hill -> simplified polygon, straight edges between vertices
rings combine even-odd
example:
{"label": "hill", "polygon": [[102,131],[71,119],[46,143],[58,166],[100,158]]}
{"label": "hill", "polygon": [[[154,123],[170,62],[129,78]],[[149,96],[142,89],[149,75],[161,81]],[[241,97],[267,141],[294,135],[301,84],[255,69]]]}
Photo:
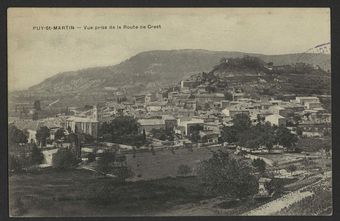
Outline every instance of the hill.
{"label": "hill", "polygon": [[219,62],[222,57],[231,58],[242,57],[245,55],[249,55],[261,58],[264,62],[272,62],[276,65],[282,65],[300,62],[317,65],[326,70],[330,70],[330,55],[318,54],[296,54],[274,55],[266,55],[236,52],[197,50],[185,49],[187,50],[163,50],[142,52],[119,64],[105,67],[97,67],[80,70],[61,73],[57,74],[30,88],[28,91],[32,93],[42,93],[54,95],[56,94],[93,93],[101,91],[106,87],[125,87],[133,93],[140,92],[144,90],[152,90],[176,83],[183,79],[198,72],[209,72]]}

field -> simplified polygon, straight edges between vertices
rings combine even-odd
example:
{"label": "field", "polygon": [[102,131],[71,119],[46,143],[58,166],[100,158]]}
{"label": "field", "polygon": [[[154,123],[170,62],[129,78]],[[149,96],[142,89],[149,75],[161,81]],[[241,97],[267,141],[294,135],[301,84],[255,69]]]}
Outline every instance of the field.
{"label": "field", "polygon": [[175,205],[193,202],[214,197],[204,192],[204,188],[200,184],[194,177],[180,178],[168,178],[157,180],[119,183],[109,178],[104,178],[92,172],[84,170],[78,170],[58,171],[58,170],[46,168],[40,171],[32,173],[13,175],[9,179],[10,213],[13,216],[45,216],[49,217],[60,216],[117,216],[140,215],[149,215],[170,208]]}
{"label": "field", "polygon": [[151,179],[156,179],[168,177],[175,177],[177,174],[178,166],[182,165],[186,165],[190,167],[194,173],[196,170],[199,162],[203,160],[208,159],[211,155],[211,151],[220,149],[220,147],[205,147],[203,148],[193,148],[192,150],[186,149],[178,149],[173,152],[169,150],[161,150],[157,151],[153,154],[150,152],[144,152],[136,153],[134,158],[132,153],[127,155],[127,163],[134,173],[135,177],[130,180],[138,180],[142,179],[146,180]]}
{"label": "field", "polygon": [[187,165],[194,171],[200,161],[209,158],[211,151],[219,148],[199,148],[194,150],[180,149],[174,151],[166,150],[155,151],[155,153],[147,152],[141,152],[127,155],[128,166],[133,170],[135,176],[131,180],[124,184],[120,183],[112,179],[104,177],[91,171],[80,169],[62,171],[50,168],[41,169],[40,171],[14,175],[10,177],[10,202],[11,214],[16,216],[107,216],[148,215],[158,213],[179,204],[191,203],[215,197],[204,192],[204,188],[195,177],[176,177],[179,165]]}

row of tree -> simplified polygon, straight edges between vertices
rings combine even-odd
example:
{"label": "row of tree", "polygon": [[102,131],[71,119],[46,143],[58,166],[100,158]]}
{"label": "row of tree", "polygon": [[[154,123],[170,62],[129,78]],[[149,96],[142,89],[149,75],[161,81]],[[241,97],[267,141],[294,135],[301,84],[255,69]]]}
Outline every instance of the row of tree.
{"label": "row of tree", "polygon": [[265,146],[270,149],[276,144],[278,144],[288,148],[294,148],[297,141],[297,136],[289,131],[287,128],[283,126],[277,127],[276,125],[272,126],[269,122],[260,122],[256,125],[252,125],[250,119],[248,115],[242,114],[238,114],[232,121],[233,125],[229,127],[227,126],[223,127],[221,134],[221,138],[223,142],[234,143],[244,147],[251,148],[257,148],[261,146]]}
{"label": "row of tree", "polygon": [[141,146],[145,144],[146,142],[146,137],[145,132],[141,133],[139,132],[140,130],[140,125],[135,118],[128,116],[118,116],[111,121],[107,123],[108,122],[105,122],[100,126],[99,131],[102,141],[109,142],[117,143],[135,146]]}

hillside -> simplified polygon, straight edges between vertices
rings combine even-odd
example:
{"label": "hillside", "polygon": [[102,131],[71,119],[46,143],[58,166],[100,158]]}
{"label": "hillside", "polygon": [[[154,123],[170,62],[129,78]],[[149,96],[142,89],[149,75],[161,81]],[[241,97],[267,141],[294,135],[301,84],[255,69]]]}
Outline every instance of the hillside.
{"label": "hillside", "polygon": [[222,57],[233,58],[248,55],[259,57],[266,62],[272,62],[276,65],[282,65],[302,62],[317,65],[326,70],[330,70],[330,55],[318,54],[299,54],[271,55],[251,54],[239,52],[210,51],[204,50],[188,50],[150,51],[140,53],[121,63],[113,66],[91,68],[75,71],[66,72],[57,74],[30,88],[29,92],[33,93],[58,94],[90,93],[102,91],[104,87],[124,87],[129,88],[132,93],[156,89],[167,85],[176,83],[183,79],[198,72],[209,72],[219,62]]}
{"label": "hillside", "polygon": [[310,95],[330,94],[331,90],[331,75],[326,71],[318,67],[309,64],[299,63],[281,66],[272,66],[265,63],[261,58],[249,56],[247,56],[240,58],[224,58],[208,73],[192,75],[191,77],[212,89],[223,91],[227,88],[240,88],[248,94],[250,94],[254,97],[261,95],[277,96],[285,94],[294,94],[303,96]]}

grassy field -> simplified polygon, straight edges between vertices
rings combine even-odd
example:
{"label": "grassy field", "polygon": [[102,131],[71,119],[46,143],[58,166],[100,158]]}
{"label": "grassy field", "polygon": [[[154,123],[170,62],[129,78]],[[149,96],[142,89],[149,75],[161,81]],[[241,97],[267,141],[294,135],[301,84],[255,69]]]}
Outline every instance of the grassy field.
{"label": "grassy field", "polygon": [[163,150],[155,151],[155,155],[150,152],[144,152],[136,153],[135,157],[133,157],[133,154],[127,154],[127,165],[131,168],[135,175],[136,176],[130,180],[151,179],[156,179],[168,177],[176,177],[178,168],[181,165],[187,165],[195,172],[199,163],[203,160],[208,159],[211,155],[211,151],[221,149],[221,147],[204,147],[200,148],[194,148],[191,150],[182,148],[177,150],[173,152],[169,150]]}
{"label": "grassy field", "polygon": [[104,178],[92,172],[84,170],[75,170],[61,171],[46,168],[38,172],[10,176],[10,214],[13,216],[46,216],[50,217],[59,216],[117,216],[140,215],[150,215],[179,204],[194,202],[213,197],[213,196],[204,192],[204,188],[194,177],[180,178],[168,178],[157,180],[119,183],[109,178]]}

